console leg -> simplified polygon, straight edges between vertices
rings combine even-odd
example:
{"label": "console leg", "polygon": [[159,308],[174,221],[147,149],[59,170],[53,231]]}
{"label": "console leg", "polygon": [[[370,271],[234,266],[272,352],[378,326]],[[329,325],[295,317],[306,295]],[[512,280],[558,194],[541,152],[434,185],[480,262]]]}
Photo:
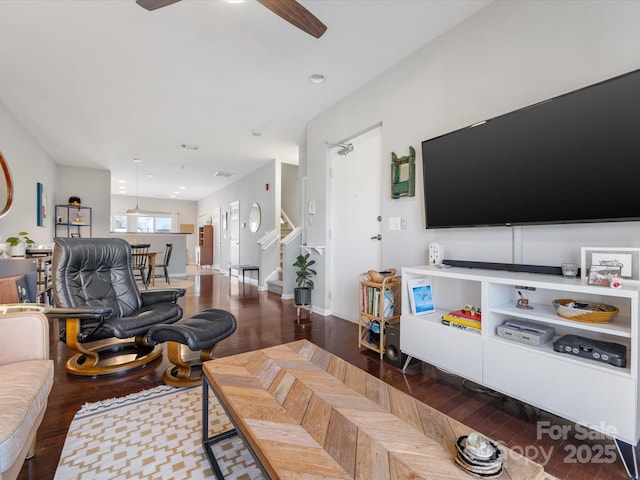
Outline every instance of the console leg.
{"label": "console leg", "polygon": [[408,367],[410,363],[413,358],[412,356],[408,355],[407,354],[407,358],[402,368],[402,372],[404,373]]}
{"label": "console leg", "polygon": [[614,439],[618,450],[630,479],[631,480],[638,480],[639,476],[638,471],[638,461],[636,451],[636,447],[633,445],[617,439]]}

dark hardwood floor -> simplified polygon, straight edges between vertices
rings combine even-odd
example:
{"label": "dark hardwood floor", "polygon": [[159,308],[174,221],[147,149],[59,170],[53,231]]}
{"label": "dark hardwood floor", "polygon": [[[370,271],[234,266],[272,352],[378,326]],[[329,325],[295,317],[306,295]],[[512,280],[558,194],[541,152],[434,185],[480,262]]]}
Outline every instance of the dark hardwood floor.
{"label": "dark hardwood floor", "polygon": [[[357,346],[357,325],[340,319],[312,314],[310,321],[297,323],[295,307],[289,302],[282,302],[279,296],[247,287],[241,296],[236,279],[232,279],[232,296],[228,294],[229,278],[208,269],[188,277],[196,283],[180,301],[186,317],[206,308],[220,308],[231,311],[238,319],[238,328],[235,334],[219,344],[215,356],[226,356],[301,339],[306,339],[352,363],[439,410],[544,465],[547,472],[562,479],[583,480],[599,479],[622,480],[627,478],[624,467],[611,440],[597,438],[583,439],[584,431],[571,423],[463,381],[459,378],[431,367],[415,363],[403,374],[401,370],[383,361],[372,351],[360,351]],[[57,340],[56,325],[51,326],[51,357],[55,362],[55,379],[46,414],[39,430],[36,456],[24,464],[19,479],[48,480],[53,478],[70,422],[82,404],[120,396],[156,386],[162,383],[162,374],[169,364],[164,358],[134,372],[100,379],[74,377],[66,373],[64,364],[71,354],[67,346]],[[569,433],[566,437],[553,435],[563,426]],[[592,431],[591,436],[600,437]]]}

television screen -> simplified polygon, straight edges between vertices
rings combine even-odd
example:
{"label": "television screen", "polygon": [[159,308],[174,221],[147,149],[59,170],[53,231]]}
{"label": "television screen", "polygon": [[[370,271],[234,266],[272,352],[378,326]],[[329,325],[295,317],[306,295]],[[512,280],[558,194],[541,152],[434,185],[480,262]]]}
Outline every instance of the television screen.
{"label": "television screen", "polygon": [[640,71],[639,70],[422,142],[426,228],[434,228],[639,220],[640,218]]}

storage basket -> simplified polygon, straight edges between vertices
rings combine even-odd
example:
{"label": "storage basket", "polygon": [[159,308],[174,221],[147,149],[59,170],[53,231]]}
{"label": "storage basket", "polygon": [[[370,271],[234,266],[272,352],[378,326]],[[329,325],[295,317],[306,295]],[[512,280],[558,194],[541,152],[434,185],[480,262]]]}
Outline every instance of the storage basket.
{"label": "storage basket", "polygon": [[[563,318],[576,321],[588,323],[610,323],[620,310],[616,307],[600,303],[590,303],[583,301],[568,299],[557,299],[552,302],[557,311],[557,315]],[[567,306],[571,304],[575,307]]]}

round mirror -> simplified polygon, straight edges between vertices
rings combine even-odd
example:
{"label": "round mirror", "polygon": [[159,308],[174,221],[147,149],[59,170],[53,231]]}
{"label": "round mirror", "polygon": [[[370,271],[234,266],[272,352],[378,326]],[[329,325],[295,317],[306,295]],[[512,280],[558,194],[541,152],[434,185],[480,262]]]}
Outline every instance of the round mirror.
{"label": "round mirror", "polygon": [[259,204],[254,203],[251,208],[249,214],[249,223],[250,231],[254,233],[258,231],[261,221],[261,212]]}
{"label": "round mirror", "polygon": [[0,218],[7,214],[12,204],[13,194],[13,186],[10,171],[7,162],[0,151],[0,168],[2,172],[2,179],[0,179]]}

